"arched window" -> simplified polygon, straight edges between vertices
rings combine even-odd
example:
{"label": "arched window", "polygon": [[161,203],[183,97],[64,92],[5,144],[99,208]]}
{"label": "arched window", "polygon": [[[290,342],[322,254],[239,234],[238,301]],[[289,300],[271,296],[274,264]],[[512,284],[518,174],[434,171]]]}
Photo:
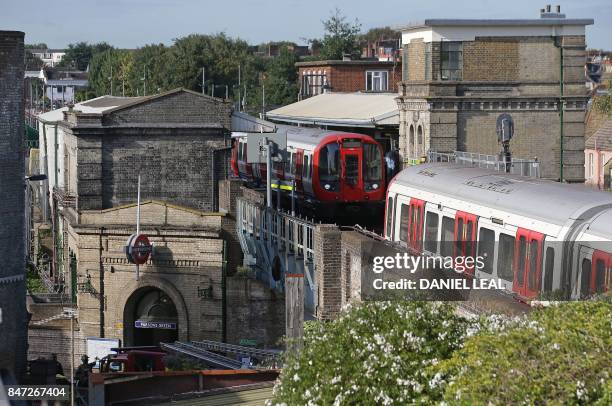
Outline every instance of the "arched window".
{"label": "arched window", "polygon": [[419,156],[423,156],[425,152],[424,144],[423,139],[423,129],[421,125],[419,125],[417,131],[417,145],[418,145],[417,149],[416,149]]}
{"label": "arched window", "polygon": [[416,154],[415,153],[415,132],[414,125],[411,124],[409,130],[409,134],[408,153],[409,157],[413,158]]}

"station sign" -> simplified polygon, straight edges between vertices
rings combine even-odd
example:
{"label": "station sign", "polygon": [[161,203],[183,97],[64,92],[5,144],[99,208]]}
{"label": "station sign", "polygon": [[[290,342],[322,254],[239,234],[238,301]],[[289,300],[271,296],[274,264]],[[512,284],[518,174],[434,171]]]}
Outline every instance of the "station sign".
{"label": "station sign", "polygon": [[135,328],[152,329],[167,329],[174,330],[177,328],[177,324],[173,322],[153,321],[135,320]]}
{"label": "station sign", "polygon": [[148,261],[150,256],[152,252],[153,247],[149,240],[147,236],[143,234],[132,234],[128,239],[125,248],[126,255],[129,262],[135,264],[140,265],[144,264]]}

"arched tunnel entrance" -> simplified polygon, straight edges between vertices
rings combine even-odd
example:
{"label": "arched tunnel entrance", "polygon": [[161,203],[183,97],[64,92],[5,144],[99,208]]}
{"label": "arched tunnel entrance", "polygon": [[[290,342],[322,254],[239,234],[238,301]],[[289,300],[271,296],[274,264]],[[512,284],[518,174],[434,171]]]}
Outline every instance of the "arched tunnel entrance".
{"label": "arched tunnel entrance", "polygon": [[131,295],[126,304],[124,310],[124,337],[126,346],[146,346],[159,345],[160,342],[172,342],[178,340],[178,316],[176,307],[173,301],[165,292],[158,288],[152,287],[144,287],[137,290]]}

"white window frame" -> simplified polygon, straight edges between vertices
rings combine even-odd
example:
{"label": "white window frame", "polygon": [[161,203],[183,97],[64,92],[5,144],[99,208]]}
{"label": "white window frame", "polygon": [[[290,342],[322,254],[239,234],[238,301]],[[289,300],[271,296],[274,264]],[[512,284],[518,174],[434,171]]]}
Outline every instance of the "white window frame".
{"label": "white window frame", "polygon": [[[365,87],[366,91],[377,92],[384,92],[389,90],[389,70],[367,70],[365,77]],[[381,82],[381,89],[374,89],[373,83],[376,74]],[[382,89],[382,81],[384,76],[386,76],[385,81],[386,86]]]}

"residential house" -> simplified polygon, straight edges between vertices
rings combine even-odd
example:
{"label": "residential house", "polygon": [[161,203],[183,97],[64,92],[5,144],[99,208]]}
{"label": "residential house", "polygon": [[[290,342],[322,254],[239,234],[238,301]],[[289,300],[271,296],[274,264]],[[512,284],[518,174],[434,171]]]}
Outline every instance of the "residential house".
{"label": "residential house", "polygon": [[592,136],[588,138],[585,144],[585,183],[589,185],[594,186],[600,189],[608,190],[612,189],[612,119],[607,119]]}

